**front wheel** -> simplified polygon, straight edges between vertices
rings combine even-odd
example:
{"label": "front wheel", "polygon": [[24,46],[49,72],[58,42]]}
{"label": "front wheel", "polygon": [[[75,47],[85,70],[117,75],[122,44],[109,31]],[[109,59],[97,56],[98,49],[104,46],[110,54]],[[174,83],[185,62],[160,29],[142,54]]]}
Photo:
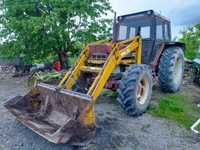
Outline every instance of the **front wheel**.
{"label": "front wheel", "polygon": [[117,91],[118,93],[118,100],[122,106],[125,111],[126,111],[128,115],[132,116],[136,116],[140,115],[146,111],[150,103],[150,101],[152,93],[152,76],[151,69],[146,65],[131,65],[125,73],[123,78],[122,79],[119,83],[119,87]]}

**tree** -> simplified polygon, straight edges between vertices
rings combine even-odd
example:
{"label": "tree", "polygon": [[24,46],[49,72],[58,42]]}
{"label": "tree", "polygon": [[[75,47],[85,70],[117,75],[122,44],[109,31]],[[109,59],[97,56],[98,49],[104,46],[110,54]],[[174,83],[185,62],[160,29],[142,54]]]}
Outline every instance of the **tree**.
{"label": "tree", "polygon": [[0,46],[1,50],[1,54],[10,57],[18,57],[23,56],[26,62],[31,63],[36,60],[45,60],[50,57],[56,55],[60,57],[61,53],[65,52],[70,51],[74,54],[85,44],[89,42],[94,41],[101,39],[107,38],[110,36],[111,26],[111,20],[101,16],[106,16],[112,9],[108,0],[40,0],[4,0],[3,4],[1,5],[3,12],[0,19],[3,28],[1,32],[0,37],[6,40]]}
{"label": "tree", "polygon": [[186,57],[190,59],[194,59],[196,56],[198,48],[200,45],[200,24],[197,24],[196,26],[188,28],[187,30],[182,32],[182,36],[180,40],[182,42],[186,44],[186,49],[185,53]]}

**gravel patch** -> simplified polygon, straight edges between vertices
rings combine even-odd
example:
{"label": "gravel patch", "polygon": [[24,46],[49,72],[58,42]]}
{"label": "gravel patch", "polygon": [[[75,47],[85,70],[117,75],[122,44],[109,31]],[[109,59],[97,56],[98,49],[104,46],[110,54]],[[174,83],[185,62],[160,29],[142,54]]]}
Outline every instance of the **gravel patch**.
{"label": "gravel patch", "polygon": [[39,136],[24,126],[20,123],[3,107],[3,103],[8,99],[12,97],[17,95],[21,95],[25,94],[28,90],[26,86],[26,78],[11,78],[7,79],[1,79],[0,82],[0,150],[46,150],[44,149],[52,150],[76,150],[80,149],[87,150],[135,150],[182,150],[184,149],[189,150],[199,149],[200,145],[200,139],[195,135],[185,129],[180,127],[176,124],[174,122],[159,118],[153,117],[147,113],[139,117],[135,118],[127,116],[121,108],[116,102],[116,101],[109,97],[100,97],[96,106],[97,124],[97,128],[96,137],[91,144],[84,147],[73,147],[65,144],[63,145],[57,145],[50,143]]}

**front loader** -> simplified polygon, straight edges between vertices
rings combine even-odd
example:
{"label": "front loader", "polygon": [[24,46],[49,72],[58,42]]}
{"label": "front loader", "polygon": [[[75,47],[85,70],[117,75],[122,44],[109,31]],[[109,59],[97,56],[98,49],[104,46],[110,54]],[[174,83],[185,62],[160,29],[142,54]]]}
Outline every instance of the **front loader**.
{"label": "front loader", "polygon": [[[170,29],[169,22],[159,15],[158,15],[153,10],[132,14],[118,17],[114,24],[113,35],[113,39],[109,40],[101,41],[87,45],[82,51],[74,66],[68,71],[58,86],[55,86],[42,83],[37,84],[25,97],[18,96],[5,103],[5,107],[20,121],[25,125],[49,141],[55,143],[67,143],[75,145],[79,145],[87,143],[94,137],[96,124],[95,109],[96,100],[104,88],[116,90],[118,94],[117,99],[128,115],[132,116],[136,116],[140,115],[146,111],[150,102],[152,92],[153,80],[158,79],[161,87],[163,91],[174,92],[178,91],[180,87],[183,74],[184,59],[183,52],[184,44],[173,42],[170,41]],[[157,29],[162,29],[161,33],[157,33]],[[161,36],[162,35],[163,39],[158,40]],[[165,30],[168,34],[163,34]]]}

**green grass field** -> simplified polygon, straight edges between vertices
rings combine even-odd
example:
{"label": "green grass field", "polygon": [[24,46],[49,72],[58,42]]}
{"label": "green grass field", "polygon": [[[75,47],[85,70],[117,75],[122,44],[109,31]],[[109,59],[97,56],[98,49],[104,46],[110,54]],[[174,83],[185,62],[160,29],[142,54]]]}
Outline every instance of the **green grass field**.
{"label": "green grass field", "polygon": [[189,129],[192,124],[197,120],[199,116],[197,108],[195,108],[195,107],[190,98],[190,97],[185,94],[170,94],[162,97],[160,97],[160,101],[158,105],[156,106],[152,106],[149,111],[150,114],[154,116],[159,117],[166,118],[174,121],[180,125],[188,129]]}

